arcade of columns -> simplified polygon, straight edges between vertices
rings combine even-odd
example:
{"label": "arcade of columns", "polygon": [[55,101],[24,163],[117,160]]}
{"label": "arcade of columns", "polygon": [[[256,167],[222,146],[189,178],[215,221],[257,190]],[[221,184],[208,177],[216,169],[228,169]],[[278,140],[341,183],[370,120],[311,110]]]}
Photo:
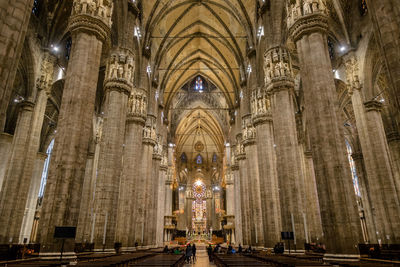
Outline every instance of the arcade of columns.
{"label": "arcade of columns", "polygon": [[[158,86],[148,69],[151,54],[139,50],[133,43],[135,22],[140,11],[134,1],[126,1],[127,13],[122,37],[111,43],[113,3],[109,1],[94,1],[74,0],[68,27],[73,42],[66,74],[54,145],[39,223],[34,229],[43,256],[52,256],[60,250],[61,241],[53,238],[55,226],[77,226],[76,240],[68,239],[65,245],[67,256],[73,256],[74,243],[93,242],[96,250],[113,250],[115,242],[120,242],[124,250],[133,250],[136,242],[141,246],[160,246],[171,238],[169,229],[174,229],[173,203],[177,188],[173,149],[167,146],[168,134],[168,120],[162,118],[163,107],[154,95]],[[230,240],[238,244],[270,248],[280,241],[280,231],[294,232],[296,248],[303,251],[304,243],[321,242],[327,246],[327,257],[355,257],[358,253],[357,244],[365,242],[346,152],[345,139],[327,43],[329,33],[328,10],[323,1],[295,0],[287,4],[287,33],[294,47],[288,49],[278,37],[258,48],[249,48],[247,58],[251,70],[241,84],[243,95],[235,110],[230,136],[231,147],[226,149],[226,216],[229,226],[235,230]],[[359,170],[360,188],[366,222],[366,230],[369,243],[400,243],[400,207],[399,203],[400,181],[400,139],[397,131],[386,135],[381,115],[382,103],[376,100],[365,100],[363,93],[364,80],[359,54],[355,49],[343,56],[346,76],[345,83],[353,108],[361,149],[353,158]],[[2,187],[0,195],[0,243],[22,243],[25,238],[30,238],[45,155],[38,152],[46,104],[51,92],[57,58],[47,49],[41,49],[40,68],[35,82],[36,96],[21,102],[14,136],[3,133],[0,140],[0,153],[4,156],[0,168]],[[33,1],[11,0],[1,2],[0,46],[0,126],[4,127],[11,90],[27,29]],[[399,110],[400,72],[400,33],[397,9],[388,9],[396,0],[370,1],[369,5],[377,41],[386,62],[395,107]],[[95,104],[101,60],[107,61],[103,86],[102,118],[95,116]],[[302,110],[296,106],[296,73],[300,76],[304,101]],[[298,65],[294,66],[293,49],[297,51]],[[267,17],[265,2],[261,9]]]}

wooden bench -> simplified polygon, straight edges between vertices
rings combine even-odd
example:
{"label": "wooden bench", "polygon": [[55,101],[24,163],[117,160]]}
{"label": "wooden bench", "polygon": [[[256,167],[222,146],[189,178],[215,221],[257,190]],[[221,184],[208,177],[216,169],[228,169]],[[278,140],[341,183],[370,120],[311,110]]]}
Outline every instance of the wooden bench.
{"label": "wooden bench", "polygon": [[273,264],[275,265],[273,266],[291,267],[302,266],[326,266],[326,263],[325,265],[321,262],[316,261],[312,260],[293,257],[283,256],[284,255],[276,256],[278,255],[270,256],[264,256],[249,254],[248,257],[256,258],[256,259]]}
{"label": "wooden bench", "polygon": [[161,254],[150,258],[148,258],[137,263],[133,264],[132,263],[128,266],[164,266],[179,267],[184,265],[184,261],[185,261],[184,255],[175,255],[165,254]]}
{"label": "wooden bench", "polygon": [[222,267],[235,266],[239,267],[252,266],[272,266],[271,264],[257,260],[258,259],[251,258],[238,254],[228,254],[230,255],[224,254],[213,254],[213,258],[216,265]]}

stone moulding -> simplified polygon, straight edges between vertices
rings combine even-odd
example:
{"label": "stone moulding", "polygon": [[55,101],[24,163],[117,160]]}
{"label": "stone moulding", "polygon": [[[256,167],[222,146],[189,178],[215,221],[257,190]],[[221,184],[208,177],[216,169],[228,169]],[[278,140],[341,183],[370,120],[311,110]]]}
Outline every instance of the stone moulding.
{"label": "stone moulding", "polygon": [[290,27],[289,32],[295,42],[296,42],[302,38],[302,36],[315,32],[320,32],[324,33],[327,32],[328,28],[328,19],[326,15],[322,13],[315,13],[313,14],[307,15],[300,18]]}
{"label": "stone moulding", "polygon": [[89,15],[82,14],[79,14],[72,16],[69,21],[68,29],[71,33],[76,32],[85,32],[89,34],[94,34],[98,39],[104,43],[108,40],[111,35],[111,31],[109,26],[100,19]]}

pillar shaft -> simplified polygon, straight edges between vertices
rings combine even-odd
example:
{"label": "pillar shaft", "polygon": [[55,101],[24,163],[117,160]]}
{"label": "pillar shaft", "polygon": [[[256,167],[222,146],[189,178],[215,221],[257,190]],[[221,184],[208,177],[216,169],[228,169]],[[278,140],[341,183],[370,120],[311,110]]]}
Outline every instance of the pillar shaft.
{"label": "pillar shaft", "polygon": [[304,94],[306,119],[311,142],[320,208],[321,212],[321,217],[327,251],[327,256],[334,254],[345,254],[354,255],[358,254],[357,246],[362,236],[352,181],[345,152],[344,135],[339,124],[336,90],[328,51],[326,31],[327,27],[327,19],[325,13],[325,7],[321,4],[312,14],[308,14],[309,10],[305,10],[295,18],[295,23],[291,27],[290,31],[295,40],[300,60],[301,74]]}
{"label": "pillar shaft", "polygon": [[38,197],[40,186],[43,170],[44,164],[48,154],[38,152],[34,165],[34,169],[27,200],[25,210],[25,212],[22,225],[19,239],[19,243],[30,243],[30,240],[33,223],[37,205]]}
{"label": "pillar shaft", "polygon": [[378,43],[387,67],[389,79],[393,86],[389,93],[395,98],[394,100],[395,106],[400,107],[400,33],[400,27],[398,2],[394,0],[385,0],[379,1],[371,0],[367,0],[368,7],[368,11],[373,22],[375,32],[375,36]]}
{"label": "pillar shaft", "polygon": [[253,91],[252,100],[252,110],[253,120],[256,130],[257,150],[260,181],[260,189],[262,208],[262,214],[264,230],[264,247],[271,248],[280,240],[281,224],[280,203],[279,196],[276,163],[272,119],[270,107],[270,100],[264,89],[258,89],[257,91]]}
{"label": "pillar shaft", "polygon": [[12,88],[17,70],[19,60],[21,56],[23,46],[33,6],[33,0],[7,0],[0,3],[0,60],[0,133],[4,129],[6,118],[6,113],[12,91]]}
{"label": "pillar shaft", "polygon": [[5,133],[0,133],[0,155],[4,155],[4,157],[2,161],[0,161],[0,193],[1,191],[1,190],[6,170],[11,154],[11,149],[13,140],[13,136],[9,134]]}
{"label": "pillar shaft", "polygon": [[125,184],[121,182],[122,159],[128,99],[131,92],[134,69],[133,55],[128,50],[118,49],[111,53],[110,60],[107,67],[105,85],[104,121],[102,139],[100,146],[100,152],[98,176],[96,184],[95,203],[95,212],[96,216],[95,229],[95,248],[113,249],[114,247],[117,220],[118,200],[123,202],[127,200],[128,196],[124,194],[120,195],[120,185],[123,189]]}
{"label": "pillar shaft", "polygon": [[239,167],[240,193],[241,209],[242,229],[242,233],[243,245],[249,245],[251,241],[249,221],[250,221],[249,198],[248,193],[250,189],[248,185],[248,179],[247,168],[246,155],[244,152],[244,147],[239,141],[236,145],[236,153],[235,155],[238,162]]}
{"label": "pillar shaft", "polygon": [[[61,240],[53,238],[55,226],[77,226],[84,179],[87,153],[91,135],[91,125],[93,117],[101,55],[103,43],[110,35],[111,15],[112,6],[105,6],[98,3],[95,10],[85,2],[80,0],[75,0],[71,18],[68,25],[72,36],[72,43],[71,54],[67,71],[54,147],[50,168],[46,192],[44,198],[42,214],[39,229],[41,248],[41,254],[60,251]],[[73,252],[74,248],[73,240],[66,240],[64,250],[69,253]],[[99,14],[95,12],[105,10],[104,14]]]}

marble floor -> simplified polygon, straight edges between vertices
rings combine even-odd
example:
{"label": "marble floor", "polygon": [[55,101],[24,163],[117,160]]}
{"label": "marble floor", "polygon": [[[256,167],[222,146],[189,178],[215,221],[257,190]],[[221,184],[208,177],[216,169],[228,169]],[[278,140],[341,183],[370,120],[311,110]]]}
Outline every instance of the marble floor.
{"label": "marble floor", "polygon": [[202,244],[197,245],[196,243],[197,250],[196,257],[197,258],[195,262],[196,263],[185,264],[185,267],[200,267],[217,266],[214,264],[209,262],[209,261],[205,245],[200,245]]}

